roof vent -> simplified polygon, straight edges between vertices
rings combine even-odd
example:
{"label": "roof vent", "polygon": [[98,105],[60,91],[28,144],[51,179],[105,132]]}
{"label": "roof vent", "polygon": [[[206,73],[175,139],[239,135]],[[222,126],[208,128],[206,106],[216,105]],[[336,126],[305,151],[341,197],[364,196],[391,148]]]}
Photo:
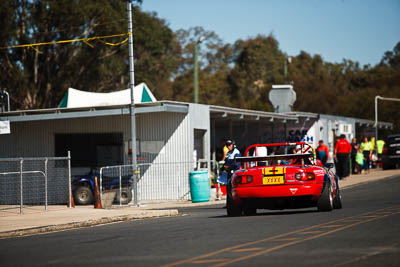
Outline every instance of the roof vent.
{"label": "roof vent", "polygon": [[274,112],[279,113],[287,112],[291,112],[292,110],[293,105],[296,99],[296,93],[293,89],[293,85],[273,85],[271,90],[269,94],[269,99],[272,104],[274,108]]}

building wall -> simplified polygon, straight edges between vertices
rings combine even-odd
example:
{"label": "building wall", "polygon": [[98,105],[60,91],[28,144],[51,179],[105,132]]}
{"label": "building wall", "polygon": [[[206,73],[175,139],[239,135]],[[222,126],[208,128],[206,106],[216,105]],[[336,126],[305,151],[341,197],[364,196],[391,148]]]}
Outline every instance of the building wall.
{"label": "building wall", "polygon": [[[0,135],[0,157],[6,157],[10,158],[15,157],[50,157],[55,156],[55,134],[62,133],[101,133],[124,132],[124,137],[129,129],[129,124],[126,124],[127,120],[121,119],[121,116],[109,116],[107,117],[100,117],[67,119],[17,122],[11,122],[11,134],[4,135]],[[65,156],[67,155],[67,151],[65,151]]]}
{"label": "building wall", "polygon": [[[190,161],[192,157],[192,152],[190,148],[193,142],[190,138],[190,123],[187,114],[179,113],[161,113],[153,114],[149,113],[142,116],[137,124],[137,136],[140,140],[140,143],[146,142],[151,146],[152,141],[156,150],[149,154],[149,151],[143,152],[143,146],[141,146],[142,152],[139,157],[147,158],[147,163],[141,163],[138,161],[141,174],[140,181],[138,185],[139,200],[158,200],[188,198],[189,186],[188,178],[190,170],[193,170],[193,165]],[[157,149],[157,144],[162,144],[161,149]]]}
{"label": "building wall", "polygon": [[[139,164],[147,163],[141,167],[145,170],[139,184],[139,189],[141,193],[141,199],[175,199],[184,197],[188,198],[189,186],[188,179],[189,173],[194,167],[193,163],[187,163],[192,160],[193,146],[193,127],[204,128],[207,132],[204,145],[208,147],[209,141],[209,131],[204,123],[208,118],[208,111],[206,111],[207,116],[191,124],[187,113],[162,112],[141,114],[136,116],[136,134],[139,146],[137,155]],[[0,135],[0,158],[32,157],[55,157],[55,134],[82,133],[123,133],[123,164],[129,164],[128,144],[130,139],[130,117],[125,115],[108,116],[85,118],[17,122],[11,122],[11,134],[5,135]],[[91,169],[81,167],[72,169],[72,175],[84,174]],[[202,110],[196,114],[204,114],[204,110]],[[74,158],[74,151],[71,151],[71,157]],[[164,164],[169,162],[175,164]]]}

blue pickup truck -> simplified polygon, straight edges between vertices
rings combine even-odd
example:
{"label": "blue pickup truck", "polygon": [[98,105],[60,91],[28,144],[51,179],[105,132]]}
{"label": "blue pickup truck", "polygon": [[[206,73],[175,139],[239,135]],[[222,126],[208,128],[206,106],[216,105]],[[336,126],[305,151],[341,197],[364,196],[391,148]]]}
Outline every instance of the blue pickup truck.
{"label": "blue pickup truck", "polygon": [[[80,176],[73,180],[72,184],[72,188],[74,200],[75,204],[80,205],[88,205],[94,203],[95,181],[95,176],[100,184],[99,177],[100,177],[99,173],[92,172],[82,176]],[[132,199],[132,190],[133,180],[131,176],[121,176],[121,193],[120,190],[120,181],[119,177],[103,177],[102,186],[102,190],[110,190],[115,189],[117,193],[115,198],[114,203],[128,204]]]}

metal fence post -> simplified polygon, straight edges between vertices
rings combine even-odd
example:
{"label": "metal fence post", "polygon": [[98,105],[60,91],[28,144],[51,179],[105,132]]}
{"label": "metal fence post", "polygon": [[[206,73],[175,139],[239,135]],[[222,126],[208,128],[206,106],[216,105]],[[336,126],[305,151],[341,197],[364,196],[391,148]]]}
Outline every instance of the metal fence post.
{"label": "metal fence post", "polygon": [[72,208],[72,189],[71,172],[71,154],[69,150],[68,153],[68,182],[69,182],[68,186],[69,190],[68,188],[69,194],[68,192],[69,198],[69,208]]}
{"label": "metal fence post", "polygon": [[48,167],[48,158],[46,158],[45,161],[45,210],[48,211],[48,171],[47,173]]}
{"label": "metal fence post", "polygon": [[99,184],[100,198],[100,203],[102,200],[102,195],[103,187],[102,189],[103,179],[103,171],[104,167],[101,167],[100,170]]}
{"label": "metal fence post", "polygon": [[119,166],[119,205],[122,206],[121,202],[122,198],[122,166]]}
{"label": "metal fence post", "polygon": [[20,162],[20,214],[24,213],[23,212],[23,160],[21,157]]}

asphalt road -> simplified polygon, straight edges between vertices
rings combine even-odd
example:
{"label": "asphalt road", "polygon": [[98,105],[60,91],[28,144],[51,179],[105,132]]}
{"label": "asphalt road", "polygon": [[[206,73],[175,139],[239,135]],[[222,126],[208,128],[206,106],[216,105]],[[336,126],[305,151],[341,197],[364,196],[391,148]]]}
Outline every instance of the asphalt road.
{"label": "asphalt road", "polygon": [[179,210],[183,216],[140,220],[47,234],[0,240],[0,266],[194,266],[400,266],[400,176],[392,178],[342,189],[343,209],[330,212],[318,212],[314,209],[275,211],[260,210],[256,216],[228,218],[222,204],[190,208]]}

